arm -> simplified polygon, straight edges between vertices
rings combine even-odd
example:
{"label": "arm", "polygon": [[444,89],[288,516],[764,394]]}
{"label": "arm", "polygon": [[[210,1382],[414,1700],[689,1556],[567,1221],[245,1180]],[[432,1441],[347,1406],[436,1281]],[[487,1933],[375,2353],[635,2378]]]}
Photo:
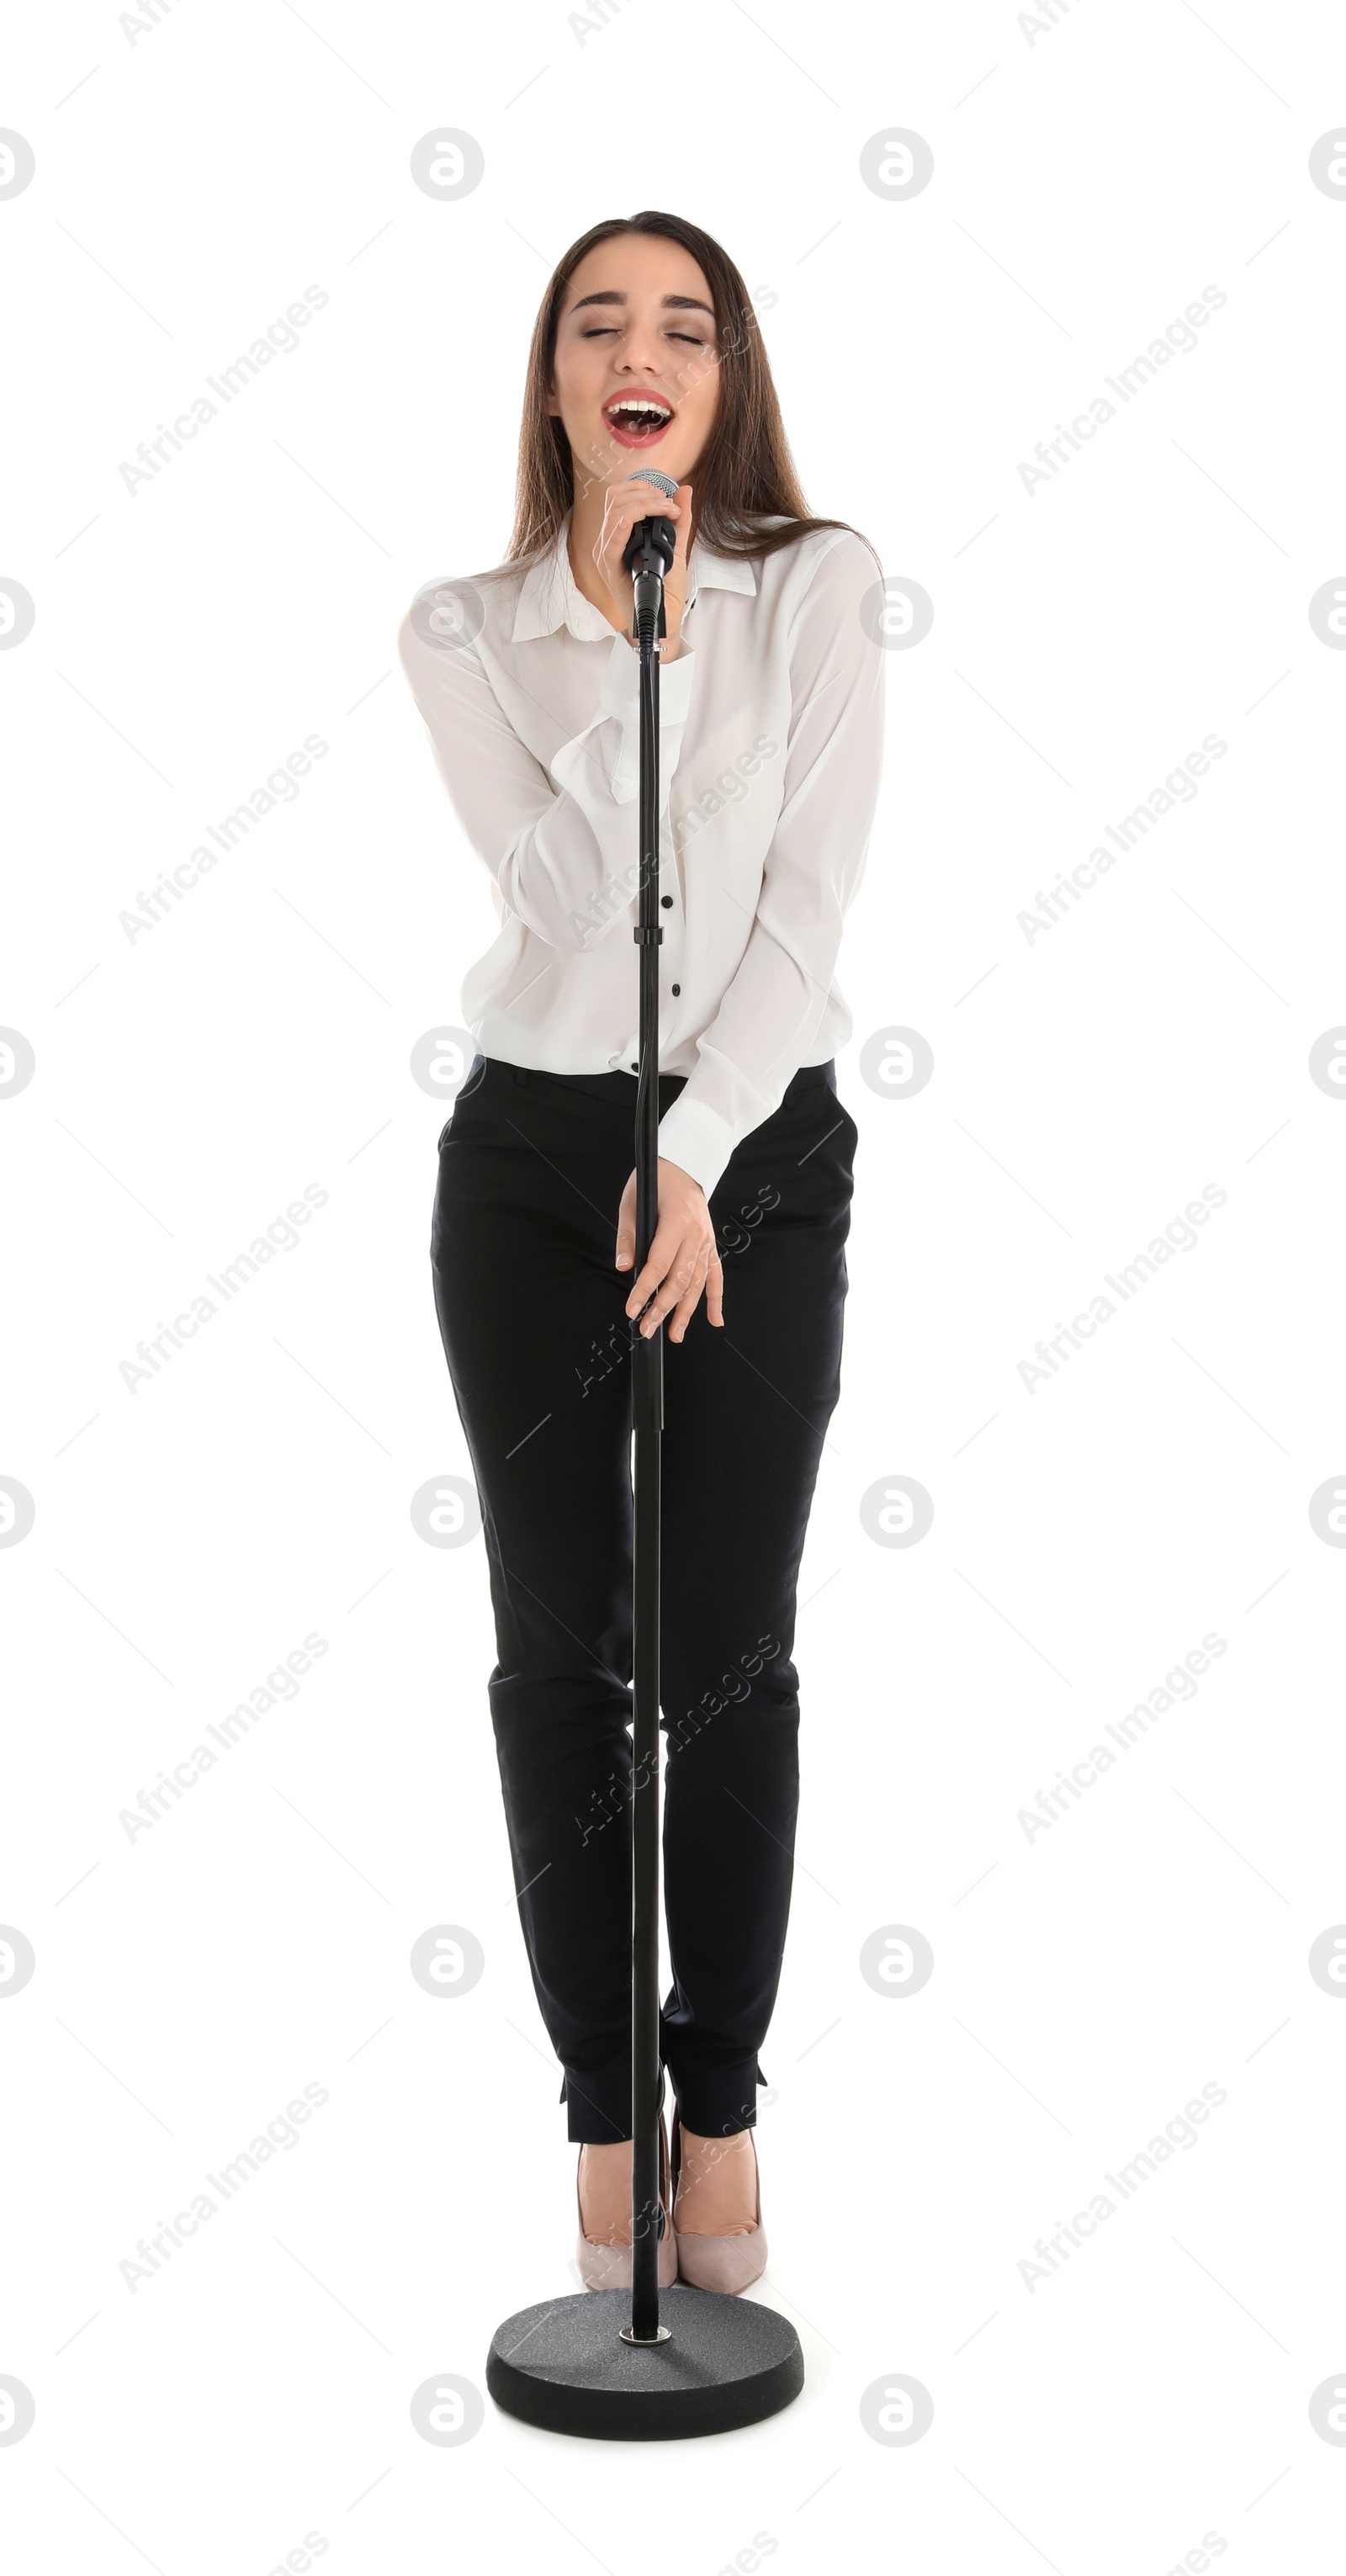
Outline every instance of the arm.
{"label": "arm", "polygon": [[846,534],[821,556],[795,616],[790,642],[791,717],[781,811],[766,860],[756,911],[740,964],[713,1020],[698,1041],[698,1064],[659,1127],[659,1152],[696,1178],[709,1198],[739,1140],[774,1111],[794,1073],[808,1058],[828,999],[840,943],[843,917],[861,882],[877,797],[883,745],[883,653],[861,614],[861,602],[882,576],[863,542]]}
{"label": "arm", "polygon": [[[476,645],[440,646],[419,635],[408,615],[397,635],[400,657],[456,814],[469,841],[487,867],[506,908],[552,947],[592,949],[631,911],[640,872],[635,807],[638,788],[638,656],[616,631],[593,719],[552,758],[550,775],[519,737],[495,694]],[[696,655],[684,646],[671,668],[661,669],[660,706],[661,812],[666,813],[690,702]]]}

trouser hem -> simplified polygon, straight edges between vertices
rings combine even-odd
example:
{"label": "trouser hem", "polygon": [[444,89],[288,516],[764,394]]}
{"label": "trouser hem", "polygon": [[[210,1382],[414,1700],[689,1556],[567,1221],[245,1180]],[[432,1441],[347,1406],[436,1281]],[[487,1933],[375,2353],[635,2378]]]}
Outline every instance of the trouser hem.
{"label": "trouser hem", "polygon": [[670,2059],[668,2067],[682,2123],[698,2137],[729,2136],[756,2125],[756,2087],[767,2080],[754,2058],[732,2067],[685,2067],[679,2072]]}
{"label": "trouser hem", "polygon": [[[668,2060],[660,2069],[659,2106],[663,2109],[670,2079],[684,2125],[698,2136],[729,2136],[756,2125],[756,2089],[768,2081],[756,2058],[736,2065],[704,2068],[684,2067],[680,2076]],[[632,2136],[631,2075],[629,2061],[617,2061],[598,2071],[566,2071],[559,2097],[567,2106],[569,2143],[616,2144]]]}
{"label": "trouser hem", "polygon": [[[559,2099],[567,2105],[569,2143],[605,2144],[622,2142],[632,2136],[632,2081],[629,2057],[595,2072],[566,2070]],[[661,2063],[658,2102],[662,2110],[666,2094],[666,2079]]]}

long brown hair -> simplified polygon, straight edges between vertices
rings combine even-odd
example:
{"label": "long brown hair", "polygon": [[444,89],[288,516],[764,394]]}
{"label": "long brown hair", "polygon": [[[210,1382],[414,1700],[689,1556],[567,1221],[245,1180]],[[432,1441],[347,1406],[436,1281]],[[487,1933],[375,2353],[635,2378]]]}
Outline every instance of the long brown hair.
{"label": "long brown hair", "polygon": [[[626,233],[658,236],[680,244],[699,265],[710,289],[715,315],[719,397],[710,435],[696,468],[693,531],[715,552],[737,557],[766,556],[815,529],[848,527],[848,523],[809,515],[782,421],[776,390],[748,290],[739,270],[714,238],[678,216],[649,210],[600,222],[569,246],[552,275],[536,320],[529,357],[519,444],[515,520],[506,561],[534,562],[554,539],[574,499],[573,459],[562,421],[546,410],[553,372],[557,331],[567,287],[580,262],[598,245]],[[769,530],[757,524],[767,516],[784,517],[790,524]]]}

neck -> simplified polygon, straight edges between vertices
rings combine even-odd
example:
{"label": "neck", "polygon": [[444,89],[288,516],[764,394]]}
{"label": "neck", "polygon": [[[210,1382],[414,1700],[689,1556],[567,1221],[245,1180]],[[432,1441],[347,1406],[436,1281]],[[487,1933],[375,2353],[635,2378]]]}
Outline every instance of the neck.
{"label": "neck", "polygon": [[586,478],[585,490],[574,499],[568,533],[568,547],[570,566],[577,587],[584,598],[597,607],[614,627],[620,626],[612,598],[598,571],[593,555],[603,527],[605,486],[596,480]]}

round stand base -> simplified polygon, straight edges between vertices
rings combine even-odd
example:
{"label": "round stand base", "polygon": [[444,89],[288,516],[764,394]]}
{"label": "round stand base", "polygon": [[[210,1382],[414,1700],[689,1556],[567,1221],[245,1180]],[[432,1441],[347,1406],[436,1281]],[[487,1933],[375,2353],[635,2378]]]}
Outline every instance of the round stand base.
{"label": "round stand base", "polygon": [[485,2374],[488,2390],[501,2409],[537,2427],[573,2436],[614,2441],[671,2440],[721,2433],[756,2423],[790,2404],[804,2385],[803,2357],[795,2330],[776,2310],[741,2297],[714,2294],[680,2284],[659,2293],[659,2321],[671,2330],[669,2340],[647,2346],[624,2342],[619,2329],[630,2321],[630,2290],[589,2291],[528,2307],[501,2323],[492,2341]]}

